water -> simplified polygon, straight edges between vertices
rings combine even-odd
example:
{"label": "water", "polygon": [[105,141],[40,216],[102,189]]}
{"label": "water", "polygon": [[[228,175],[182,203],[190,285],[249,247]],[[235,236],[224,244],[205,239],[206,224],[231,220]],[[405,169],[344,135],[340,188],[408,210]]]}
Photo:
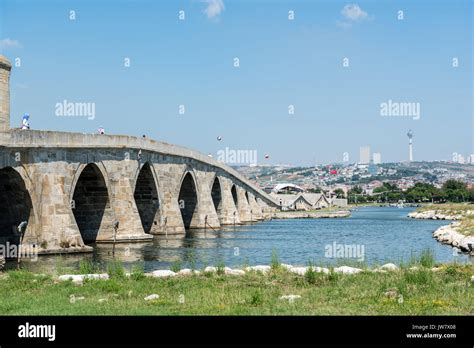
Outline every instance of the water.
{"label": "water", "polygon": [[[129,243],[116,245],[115,259],[123,262],[127,267],[138,264],[148,271],[156,269],[168,269],[175,263],[179,263],[184,267],[224,264],[230,267],[241,267],[245,265],[270,264],[273,250],[277,253],[280,262],[295,265],[305,265],[310,261],[316,265],[344,264],[348,265],[356,263],[356,259],[333,259],[325,257],[326,246],[334,243],[343,244],[355,244],[364,247],[364,263],[371,265],[389,262],[399,263],[403,261],[409,261],[412,255],[419,255],[423,250],[431,249],[437,262],[463,262],[472,261],[472,257],[465,254],[457,254],[452,247],[440,243],[432,238],[432,232],[449,221],[408,219],[407,215],[414,208],[374,207],[365,207],[352,212],[352,217],[337,219],[302,219],[274,220],[242,226],[224,228],[218,231],[190,231],[186,237],[169,236],[167,240],[164,236],[156,236],[153,242],[145,243]],[[95,250],[93,254],[74,254],[59,256],[41,256],[37,262],[24,262],[25,267],[35,271],[47,272],[77,268],[80,260],[87,258],[103,265],[112,260],[112,246],[108,244],[93,245]]]}

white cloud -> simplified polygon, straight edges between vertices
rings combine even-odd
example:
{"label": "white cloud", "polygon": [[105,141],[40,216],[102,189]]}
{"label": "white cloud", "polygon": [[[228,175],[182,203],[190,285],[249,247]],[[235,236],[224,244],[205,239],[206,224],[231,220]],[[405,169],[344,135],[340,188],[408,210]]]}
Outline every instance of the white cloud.
{"label": "white cloud", "polygon": [[20,45],[19,41],[13,39],[7,38],[0,40],[0,48],[13,48],[20,47]]}
{"label": "white cloud", "polygon": [[347,20],[354,21],[360,21],[368,18],[368,14],[359,7],[359,5],[355,4],[349,4],[345,5],[341,12],[341,13]]}
{"label": "white cloud", "polygon": [[204,11],[204,12],[210,20],[211,19],[219,15],[225,8],[223,1],[224,0],[203,0],[203,2],[207,4],[207,6]]}
{"label": "white cloud", "polygon": [[336,21],[336,25],[343,28],[347,28],[351,27],[353,23],[372,19],[368,14],[368,13],[361,9],[358,4],[346,4],[341,11],[341,13],[344,18],[342,21]]}

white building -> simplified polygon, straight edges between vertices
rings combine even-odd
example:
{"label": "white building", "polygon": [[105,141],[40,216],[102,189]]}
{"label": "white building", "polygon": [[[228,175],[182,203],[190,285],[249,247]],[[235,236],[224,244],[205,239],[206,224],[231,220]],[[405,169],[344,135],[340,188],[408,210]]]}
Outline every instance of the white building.
{"label": "white building", "polygon": [[373,154],[373,164],[381,164],[381,153],[375,152]]}
{"label": "white building", "polygon": [[369,164],[371,156],[370,155],[370,146],[362,146],[364,147],[360,147],[360,154],[359,163],[364,164]]}

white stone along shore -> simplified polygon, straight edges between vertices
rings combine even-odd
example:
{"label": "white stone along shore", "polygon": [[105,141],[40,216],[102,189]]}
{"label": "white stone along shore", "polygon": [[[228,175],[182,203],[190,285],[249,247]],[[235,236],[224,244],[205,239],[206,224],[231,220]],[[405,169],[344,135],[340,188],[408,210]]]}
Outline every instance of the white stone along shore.
{"label": "white stone along shore", "polygon": [[462,234],[456,230],[460,223],[458,222],[454,222],[450,224],[439,228],[433,233],[433,237],[442,243],[451,245],[451,246],[459,248],[461,251],[469,253],[472,256],[474,256],[474,236],[466,236]]}
{"label": "white stone along shore", "polygon": [[349,217],[352,213],[348,210],[340,210],[338,211],[323,212],[317,211],[277,211],[272,213],[271,217],[274,219],[298,219],[307,218],[311,219],[324,218],[342,218]]}
{"label": "white stone along shore", "polygon": [[[160,278],[182,277],[195,275],[199,275],[207,273],[220,273],[229,276],[242,276],[250,272],[258,272],[266,275],[270,271],[272,267],[268,265],[257,265],[243,268],[244,269],[232,269],[228,267],[224,267],[220,269],[217,267],[209,266],[201,270],[194,270],[186,268],[176,272],[169,270],[157,270],[143,274],[147,277]],[[385,273],[395,271],[400,271],[399,267],[392,263],[388,263],[379,267],[371,269],[364,269],[346,266],[341,266],[330,269],[330,268],[311,266],[306,267],[302,266],[295,266],[284,264],[279,265],[290,272],[303,277],[310,268],[315,272],[328,274],[332,272],[347,275],[357,274],[363,272],[368,272]],[[71,281],[78,285],[83,284],[84,280],[93,279],[108,280],[110,276],[106,273],[101,274],[71,274],[61,275],[56,278],[57,281]],[[419,268],[415,266],[409,270],[418,270]],[[436,271],[439,269],[433,266],[432,271]],[[125,276],[132,276],[128,272]]]}
{"label": "white stone along shore", "polygon": [[422,212],[413,212],[407,215],[408,217],[416,219],[452,220],[455,221],[448,225],[442,226],[433,232],[433,237],[442,243],[450,245],[458,248],[462,251],[474,256],[474,236],[465,236],[457,230],[460,225],[460,222],[455,220],[460,220],[467,215],[471,215],[474,214],[474,210],[469,210],[460,214],[450,214],[443,211],[429,210]]}
{"label": "white stone along shore", "polygon": [[458,214],[452,213],[450,214],[445,211],[439,210],[426,210],[428,211],[418,212],[412,212],[408,214],[408,217],[416,219],[422,219],[445,220],[458,220],[462,219],[465,215],[470,215],[474,214],[474,210],[469,210],[462,214]]}

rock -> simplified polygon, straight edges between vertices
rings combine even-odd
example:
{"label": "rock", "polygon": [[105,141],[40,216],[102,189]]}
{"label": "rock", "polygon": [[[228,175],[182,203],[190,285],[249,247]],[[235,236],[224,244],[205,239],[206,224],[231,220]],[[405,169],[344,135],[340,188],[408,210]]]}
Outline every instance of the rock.
{"label": "rock", "polygon": [[346,266],[342,266],[340,267],[334,268],[334,272],[338,273],[347,274],[356,274],[363,271],[362,270],[362,269]]}
{"label": "rock", "polygon": [[293,273],[304,276],[308,268],[306,267],[292,267],[292,268],[288,270],[292,273]]}
{"label": "rock", "polygon": [[288,270],[292,273],[293,273],[304,276],[308,270],[309,269],[311,268],[314,272],[319,273],[321,273],[322,272],[326,274],[329,273],[329,269],[320,267],[316,267],[310,266],[312,267],[293,267],[290,269]]}
{"label": "rock", "polygon": [[302,297],[299,295],[295,295],[291,294],[289,295],[285,295],[280,297],[281,300],[289,300],[287,301],[292,302],[296,299],[298,299]]}
{"label": "rock", "polygon": [[438,267],[434,267],[430,269],[432,270],[430,271],[437,272],[441,270],[442,269]]}
{"label": "rock", "polygon": [[449,225],[440,227],[433,233],[433,237],[442,243],[451,245],[451,246],[459,248],[462,252],[471,252],[471,249],[469,245],[474,245],[474,236],[466,236],[458,232],[457,229],[461,224],[458,222],[454,222]]}
{"label": "rock", "polygon": [[380,269],[390,271],[395,271],[399,269],[395,264],[391,263],[389,263],[382,265],[380,268]]}
{"label": "rock", "polygon": [[226,268],[225,273],[227,275],[245,275],[245,272],[243,270],[237,269],[229,269],[227,270]]}
{"label": "rock", "polygon": [[217,272],[217,268],[212,266],[209,266],[204,269],[204,273],[215,273]]}
{"label": "rock", "polygon": [[186,276],[191,275],[193,274],[193,270],[186,268],[185,269],[181,269],[178,273],[178,275]]}
{"label": "rock", "polygon": [[374,269],[373,272],[378,273],[388,273],[388,271],[383,269]]}
{"label": "rock", "polygon": [[151,294],[144,298],[145,301],[149,301],[159,299],[159,295],[157,294]]}
{"label": "rock", "polygon": [[282,264],[284,263],[280,264],[281,267],[287,270],[291,270],[289,269],[293,268],[293,266],[288,264]]}
{"label": "rock", "polygon": [[471,282],[474,282],[474,275],[472,276],[471,277]]}
{"label": "rock", "polygon": [[158,278],[166,278],[176,276],[176,273],[170,270],[156,270],[154,271],[145,275]]}
{"label": "rock", "polygon": [[418,219],[422,219],[445,220],[461,220],[466,215],[470,215],[474,213],[474,211],[466,211],[461,214],[455,214],[443,211],[431,210],[427,210],[429,211],[419,212],[413,212],[409,214],[408,213],[408,217]]}
{"label": "rock", "polygon": [[390,288],[392,289],[388,289],[384,294],[384,296],[389,298],[393,298],[393,299],[398,297],[399,293],[398,294],[398,289],[394,288]]}
{"label": "rock", "polygon": [[409,270],[414,271],[420,270],[419,269],[419,267],[417,266],[412,266],[414,267],[410,267]]}
{"label": "rock", "polygon": [[245,271],[255,271],[265,273],[269,272],[271,269],[271,267],[266,265],[255,265],[257,266],[253,266],[247,267],[246,266]]}
{"label": "rock", "polygon": [[98,300],[99,303],[103,303],[107,301],[107,299],[103,298],[102,298]]}
{"label": "rock", "polygon": [[106,274],[80,274],[76,275],[72,274],[60,275],[57,279],[60,281],[66,281],[71,280],[73,283],[80,284],[86,279],[100,279],[105,280],[109,279],[109,275],[105,273]]}

